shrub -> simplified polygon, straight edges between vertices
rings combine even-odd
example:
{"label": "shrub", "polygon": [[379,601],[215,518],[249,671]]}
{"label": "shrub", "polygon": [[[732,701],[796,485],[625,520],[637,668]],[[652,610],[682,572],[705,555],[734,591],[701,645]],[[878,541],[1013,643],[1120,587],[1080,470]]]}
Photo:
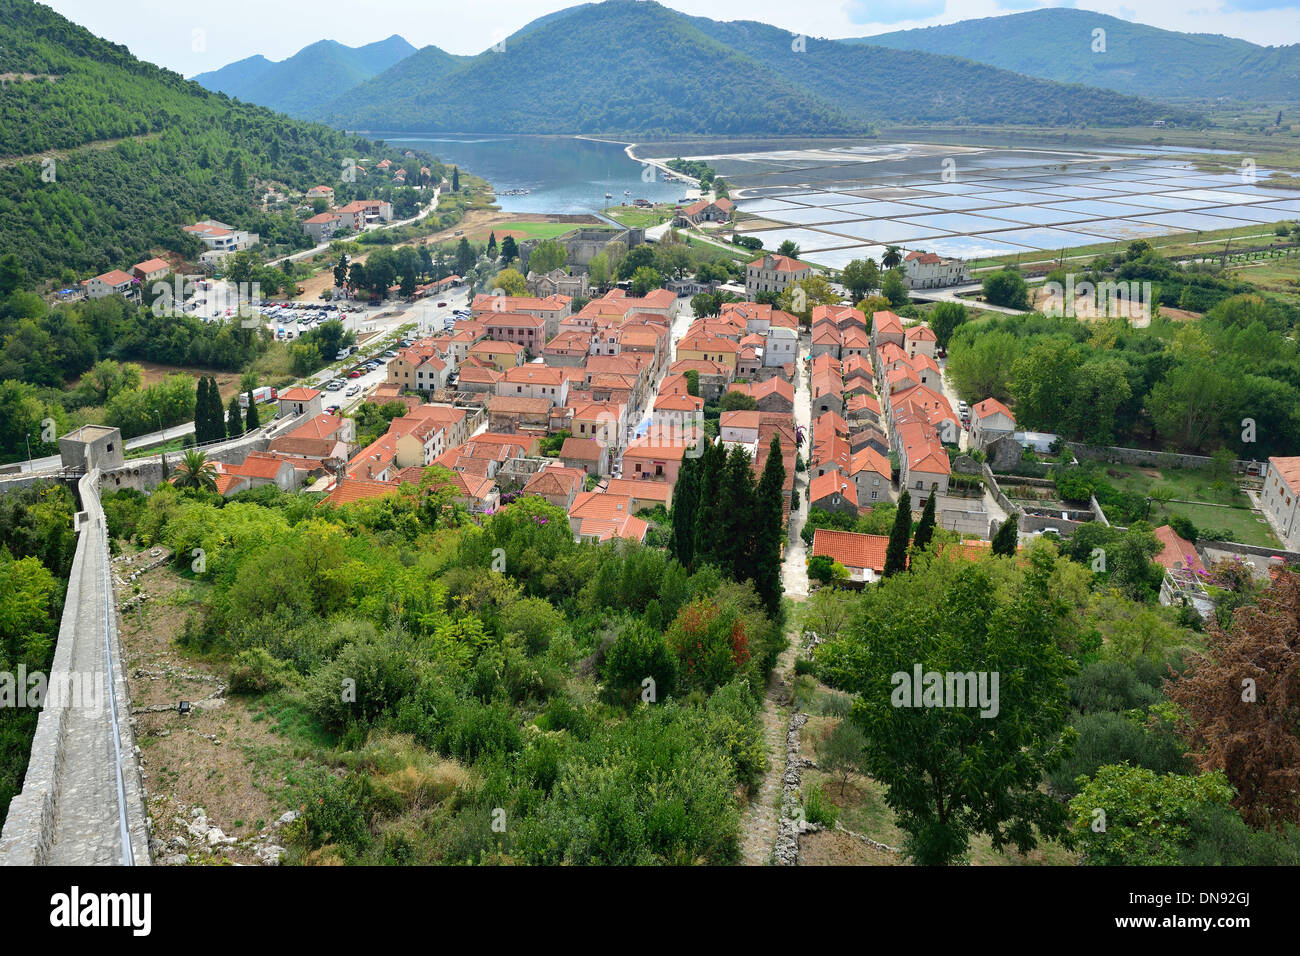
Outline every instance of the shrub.
{"label": "shrub", "polygon": [[293,672],[287,665],[273,657],[265,648],[258,647],[247,649],[238,653],[232,663],[229,676],[229,688],[232,693],[241,694],[258,694],[283,687],[289,680]]}
{"label": "shrub", "polygon": [[678,674],[678,661],[667,645],[663,634],[655,632],[642,622],[636,622],[624,628],[607,651],[601,672],[606,698],[613,702],[628,706],[636,702],[647,687],[643,683],[647,678],[653,680],[656,700],[662,700],[675,692]]}
{"label": "shrub", "polygon": [[804,817],[810,823],[815,824],[828,828],[833,828],[838,818],[839,810],[824,794],[820,787],[812,785],[803,803]]}

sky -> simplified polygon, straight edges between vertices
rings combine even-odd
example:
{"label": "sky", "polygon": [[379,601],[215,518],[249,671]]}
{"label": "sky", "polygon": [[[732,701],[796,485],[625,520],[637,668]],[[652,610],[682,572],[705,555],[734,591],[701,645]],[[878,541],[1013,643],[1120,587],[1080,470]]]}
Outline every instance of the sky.
{"label": "sky", "polygon": [[[320,39],[334,39],[353,47],[400,34],[416,47],[433,44],[455,54],[478,54],[541,15],[575,5],[573,0],[384,0],[374,5],[350,0],[226,0],[202,3],[175,0],[41,0],[55,10],[98,35],[127,46],[136,56],[191,77],[258,53],[277,61]],[[1180,32],[1218,33],[1265,45],[1300,43],[1300,3],[1295,0],[799,0],[663,0],[665,5],[685,13],[721,20],[754,19],[811,37],[853,37],[999,15],[1050,6],[1076,7]]]}

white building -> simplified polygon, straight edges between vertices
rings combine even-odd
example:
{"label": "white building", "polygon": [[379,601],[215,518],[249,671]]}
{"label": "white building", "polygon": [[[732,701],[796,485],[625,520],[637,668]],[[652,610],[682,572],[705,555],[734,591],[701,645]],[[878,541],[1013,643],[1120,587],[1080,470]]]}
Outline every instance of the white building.
{"label": "white building", "polygon": [[960,259],[944,258],[935,254],[914,251],[905,256],[904,283],[910,289],[927,289],[967,283],[972,281],[966,262]]}
{"label": "white building", "polygon": [[1300,550],[1300,456],[1294,457],[1270,457],[1268,472],[1264,479],[1264,487],[1260,497],[1261,508],[1268,514],[1284,546],[1290,550]]}

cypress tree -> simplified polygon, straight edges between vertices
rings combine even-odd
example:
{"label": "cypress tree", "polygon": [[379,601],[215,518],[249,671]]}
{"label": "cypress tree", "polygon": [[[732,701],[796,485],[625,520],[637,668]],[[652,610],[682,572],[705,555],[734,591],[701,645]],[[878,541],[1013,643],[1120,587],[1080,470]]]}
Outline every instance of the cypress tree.
{"label": "cypress tree", "polygon": [[222,441],[226,436],[225,411],[220,396],[219,388],[214,377],[209,377],[209,428],[213,441]]}
{"label": "cypress tree", "polygon": [[887,547],[883,577],[888,577],[906,569],[907,550],[911,533],[911,510],[910,493],[904,489],[898,503],[898,509]]}
{"label": "cypress tree", "polygon": [[[213,422],[221,422],[220,411],[214,418],[213,409],[213,401],[218,392],[214,379],[207,377],[199,379],[195,413],[195,441],[200,444],[214,441],[224,436],[224,422],[218,431]],[[219,396],[215,399],[219,404]]]}
{"label": "cypress tree", "polygon": [[753,571],[755,585],[769,612],[775,614],[779,606],[782,591],[781,582],[781,545],[784,516],[783,488],[786,478],[779,435],[773,434],[769,454],[755,492],[754,510],[757,522]]}
{"label": "cypress tree", "polygon": [[752,556],[757,527],[757,519],[754,506],[754,484],[751,458],[747,451],[737,445],[727,456],[721,472],[722,478],[719,486],[716,547],[718,562],[724,571],[738,582],[753,577]]}
{"label": "cypress tree", "polygon": [[232,396],[228,406],[226,421],[226,429],[227,437],[232,439],[240,437],[243,433],[241,414],[237,396]]}
{"label": "cypress tree", "polygon": [[991,549],[993,554],[1011,557],[1015,555],[1018,542],[1018,523],[1014,515],[1009,515],[1007,519],[1000,525],[991,542]]}
{"label": "cypress tree", "polygon": [[204,429],[206,428],[206,379],[201,377],[196,384],[194,430],[194,437],[196,442],[201,442]]}
{"label": "cypress tree", "polygon": [[926,504],[912,543],[914,553],[922,551],[932,541],[935,524],[935,500],[937,495],[932,493],[927,500]]}
{"label": "cypress tree", "polygon": [[698,504],[696,511],[694,542],[694,559],[697,567],[707,563],[719,564],[717,551],[718,533],[718,500],[725,455],[720,445],[705,439],[704,451],[699,461],[700,470]]}
{"label": "cypress tree", "polygon": [[684,461],[673,489],[671,552],[678,562],[689,569],[694,560],[694,542],[696,514],[698,509],[700,470],[700,459],[687,457]]}
{"label": "cypress tree", "polygon": [[248,393],[248,405],[245,416],[245,431],[250,432],[258,428],[260,424],[259,416],[253,394],[250,390]]}

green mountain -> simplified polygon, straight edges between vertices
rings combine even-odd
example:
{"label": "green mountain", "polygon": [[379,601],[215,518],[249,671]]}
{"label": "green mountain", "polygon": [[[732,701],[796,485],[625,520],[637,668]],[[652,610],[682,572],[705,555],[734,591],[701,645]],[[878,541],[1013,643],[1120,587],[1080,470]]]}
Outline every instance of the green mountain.
{"label": "green mountain", "polygon": [[1131,124],[1171,117],[1169,109],[1111,92],[1031,78],[953,57],[867,47],[835,41],[796,38],[784,30],[753,22],[726,23],[681,14],[653,2],[609,0],[563,10],[535,21],[505,40],[501,50],[491,49],[446,71],[444,62],[416,54],[307,115],[349,129],[491,132],[766,135],[858,133],[881,121],[1065,124]]}
{"label": "green mountain", "polygon": [[277,63],[256,55],[192,78],[207,89],[283,112],[299,114],[328,101],[388,68],[415,52],[415,48],[399,35],[359,47],[349,47],[332,40],[322,40],[304,48],[293,56]]}
{"label": "green mountain", "polygon": [[107,42],[45,7],[26,0],[0,0],[0,21],[6,25],[0,44],[0,72],[16,77],[0,87],[0,250],[16,253],[29,280],[52,279],[68,282],[114,268],[123,268],[163,250],[197,256],[197,244],[179,228],[205,216],[258,232],[267,244],[285,250],[309,245],[293,212],[262,212],[261,198],[268,189],[302,191],[317,183],[333,184],[341,201],[366,186],[338,182],[345,161],[383,156],[411,164],[402,154],[323,126],[294,120],[259,106],[232,101],[176,74],[132,57],[125,47]]}
{"label": "green mountain", "polygon": [[741,134],[862,132],[866,126],[787,81],[761,63],[708,37],[682,16],[655,3],[613,0],[565,11],[529,25],[503,41],[500,49],[490,49],[444,73],[442,61],[417,54],[339,97],[310,117],[353,129],[566,133],[631,131]]}
{"label": "green mountain", "polygon": [[752,21],[720,22],[702,18],[690,18],[700,31],[760,62],[787,80],[854,118],[868,122],[922,122],[1122,125],[1145,124],[1156,118],[1189,119],[1145,100],[1076,84],[1042,80],[936,53],[874,48],[832,40],[797,38],[783,29]]}
{"label": "green mountain", "polygon": [[[1099,14],[1074,9],[1040,9],[1034,11],[860,38],[841,42],[959,56],[1000,68],[1060,82],[1073,82],[1175,102],[1226,97],[1254,102],[1300,102],[1300,45],[1266,47],[1218,35],[1178,33]],[[1094,52],[1094,30],[1104,30],[1105,51]]]}

